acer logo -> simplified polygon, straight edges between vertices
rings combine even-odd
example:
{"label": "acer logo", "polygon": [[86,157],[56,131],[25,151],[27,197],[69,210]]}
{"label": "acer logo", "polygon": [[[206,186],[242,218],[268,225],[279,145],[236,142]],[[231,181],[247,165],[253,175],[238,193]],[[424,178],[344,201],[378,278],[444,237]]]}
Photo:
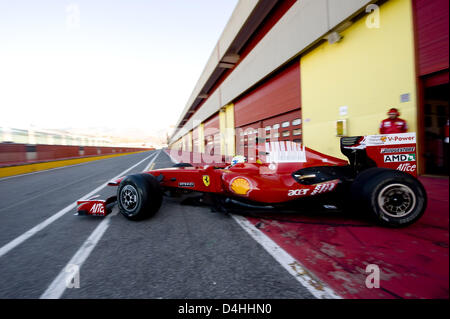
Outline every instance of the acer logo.
{"label": "acer logo", "polygon": [[288,195],[289,196],[299,196],[306,195],[309,191],[309,189],[297,189],[293,190],[289,190]]}
{"label": "acer logo", "polygon": [[405,172],[413,172],[415,171],[417,166],[414,164],[415,165],[411,165],[410,163],[406,163],[404,164],[400,164],[397,168],[397,170]]}
{"label": "acer logo", "polygon": [[104,215],[104,208],[102,204],[98,203],[93,205],[92,206],[89,212],[91,214],[100,214]]}

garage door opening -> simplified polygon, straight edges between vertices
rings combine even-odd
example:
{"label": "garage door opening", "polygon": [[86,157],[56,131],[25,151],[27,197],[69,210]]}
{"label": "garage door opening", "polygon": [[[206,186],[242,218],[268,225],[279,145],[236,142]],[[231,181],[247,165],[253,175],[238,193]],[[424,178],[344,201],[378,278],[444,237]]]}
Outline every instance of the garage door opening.
{"label": "garage door opening", "polygon": [[448,137],[449,105],[449,83],[425,88],[424,95],[424,148],[425,170],[425,174],[440,175],[449,176],[448,157],[449,146]]}

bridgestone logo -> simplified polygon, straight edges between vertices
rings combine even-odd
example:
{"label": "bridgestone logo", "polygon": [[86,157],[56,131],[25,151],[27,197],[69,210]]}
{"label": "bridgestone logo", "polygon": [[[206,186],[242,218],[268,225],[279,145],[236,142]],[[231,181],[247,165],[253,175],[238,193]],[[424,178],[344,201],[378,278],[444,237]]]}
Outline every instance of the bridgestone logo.
{"label": "bridgestone logo", "polygon": [[384,161],[385,163],[396,162],[407,162],[416,161],[416,157],[415,154],[396,154],[394,155],[384,155]]}
{"label": "bridgestone logo", "polygon": [[404,147],[402,148],[382,148],[381,151],[382,155],[384,153],[400,153],[413,152],[415,151],[415,147]]}

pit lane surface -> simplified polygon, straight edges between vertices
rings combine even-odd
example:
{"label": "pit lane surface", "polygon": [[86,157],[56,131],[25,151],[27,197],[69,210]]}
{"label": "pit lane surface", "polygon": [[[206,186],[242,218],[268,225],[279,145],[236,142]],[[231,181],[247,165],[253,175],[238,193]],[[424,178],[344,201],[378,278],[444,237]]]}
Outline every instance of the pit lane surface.
{"label": "pit lane surface", "polygon": [[[126,174],[138,173],[144,170],[152,163],[155,169],[174,165],[164,152],[153,151],[91,162],[85,164],[0,180],[0,298],[38,298],[42,297],[59,298],[48,289],[64,271],[66,266],[80,251],[80,247],[92,249],[84,258],[80,270],[80,288],[63,289],[61,298],[314,298],[310,291],[301,284],[229,215],[211,212],[210,208],[179,205],[176,199],[166,198],[159,213],[151,219],[139,222],[128,221],[114,210],[104,231],[94,244],[86,241],[105,218],[74,216],[75,208],[68,209],[74,202],[141,161]],[[104,198],[115,194],[116,188],[106,187],[94,192]],[[29,237],[23,234],[38,225],[45,226]],[[44,221],[58,213],[60,217],[49,222]]]}

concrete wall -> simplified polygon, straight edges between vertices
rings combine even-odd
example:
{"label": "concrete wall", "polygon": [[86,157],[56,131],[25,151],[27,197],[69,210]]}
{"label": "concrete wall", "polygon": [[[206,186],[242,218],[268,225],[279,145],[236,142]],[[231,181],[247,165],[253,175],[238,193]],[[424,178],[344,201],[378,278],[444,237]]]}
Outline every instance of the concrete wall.
{"label": "concrete wall", "polygon": [[[258,3],[258,0],[240,0],[238,3],[229,20],[206,64],[204,69],[180,117],[179,122],[200,93],[202,88],[206,83],[223,57],[240,30],[245,23],[248,17],[255,8]],[[205,118],[210,117],[211,114]]]}
{"label": "concrete wall", "polygon": [[[221,107],[233,102],[236,98],[254,85],[290,60],[303,52],[312,45],[319,41],[331,30],[351,16],[364,9],[366,5],[374,1],[362,0],[304,0],[296,2],[278,22],[235,69],[186,124],[171,139],[175,141],[203,121],[218,111]],[[189,101],[191,101],[196,91],[195,89]],[[239,14],[237,9],[234,14]],[[199,81],[203,81],[202,76]],[[187,112],[186,108],[183,113]],[[252,12],[248,10],[244,12]]]}

